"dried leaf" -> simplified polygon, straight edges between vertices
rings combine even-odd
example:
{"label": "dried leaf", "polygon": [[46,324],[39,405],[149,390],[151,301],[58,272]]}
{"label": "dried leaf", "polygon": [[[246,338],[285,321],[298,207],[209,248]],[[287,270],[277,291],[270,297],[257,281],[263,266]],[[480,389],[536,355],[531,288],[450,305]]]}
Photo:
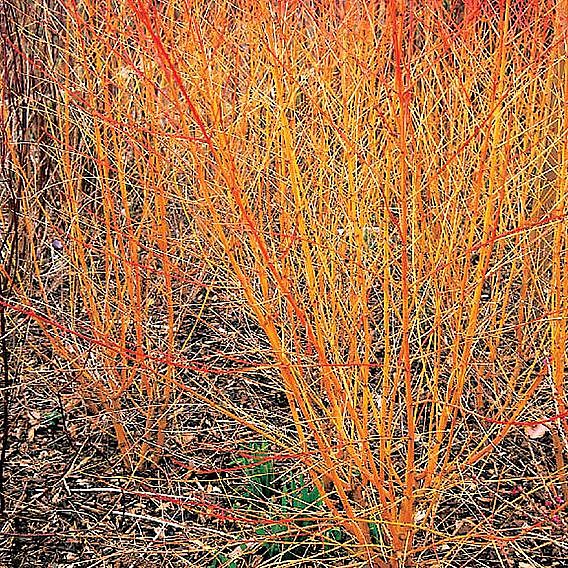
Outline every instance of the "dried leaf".
{"label": "dried leaf", "polygon": [[529,439],[539,439],[549,432],[549,429],[543,424],[538,424],[534,426],[525,426],[525,433]]}

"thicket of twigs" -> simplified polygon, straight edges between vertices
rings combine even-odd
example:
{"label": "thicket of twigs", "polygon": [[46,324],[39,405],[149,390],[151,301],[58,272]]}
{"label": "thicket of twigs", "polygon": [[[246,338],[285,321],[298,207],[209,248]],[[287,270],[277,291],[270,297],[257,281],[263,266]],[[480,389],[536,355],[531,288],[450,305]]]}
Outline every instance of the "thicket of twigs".
{"label": "thicket of twigs", "polygon": [[[171,504],[204,529],[186,562],[206,567],[259,565],[461,566],[481,552],[490,564],[566,558],[567,444],[566,346],[568,295],[566,199],[568,136],[566,54],[568,7],[564,1],[288,2],[36,0],[32,2],[3,1],[1,278],[4,420],[3,470],[10,455],[9,411],[34,354],[66,378],[64,395],[90,412],[92,429],[109,420],[124,470],[132,481],[170,462],[182,472],[144,497]],[[209,484],[199,500],[185,498],[183,486]],[[218,431],[213,454],[207,432]],[[185,526],[174,514],[169,528]]]}

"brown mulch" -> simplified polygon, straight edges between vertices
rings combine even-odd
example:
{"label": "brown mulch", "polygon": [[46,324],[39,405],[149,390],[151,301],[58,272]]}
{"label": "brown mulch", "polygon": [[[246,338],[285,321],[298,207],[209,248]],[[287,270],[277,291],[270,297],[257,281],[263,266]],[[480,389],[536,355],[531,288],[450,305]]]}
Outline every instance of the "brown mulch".
{"label": "brown mulch", "polygon": [[[183,392],[177,392],[162,458],[158,465],[146,463],[132,471],[125,467],[118,453],[110,417],[79,396],[71,375],[45,350],[38,348],[42,336],[29,332],[19,349],[16,369],[20,369],[11,389],[9,443],[5,466],[5,514],[0,520],[0,568],[70,567],[133,568],[221,568],[212,561],[216,553],[236,554],[243,539],[254,537],[254,529],[227,519],[236,495],[243,483],[243,472],[233,471],[235,451],[247,448],[256,435]],[[451,536],[449,543],[419,554],[417,566],[527,568],[568,565],[568,523],[565,510],[557,511],[562,488],[554,482],[558,467],[551,433],[531,441],[520,428],[487,458],[466,472],[461,486],[444,490],[432,528]],[[180,374],[180,381],[194,385],[201,384],[209,394],[263,423],[271,424],[280,435],[295,436],[277,372],[265,369],[256,373]],[[200,313],[208,325],[186,326],[195,330],[191,340],[196,357],[203,359],[210,354],[215,365],[238,366],[232,354],[249,354],[252,366],[263,363],[251,355],[269,351],[252,323],[224,312],[222,297]],[[233,568],[284,566],[253,543]],[[340,555],[321,563],[316,559],[294,560],[292,566],[363,566]],[[133,406],[125,411],[125,423],[133,434],[143,431],[133,396]],[[483,425],[466,416],[456,431],[457,438],[482,430]],[[417,534],[415,545],[429,547],[432,537],[426,531]],[[293,465],[283,463],[282,471]],[[475,535],[473,544],[467,534]]]}

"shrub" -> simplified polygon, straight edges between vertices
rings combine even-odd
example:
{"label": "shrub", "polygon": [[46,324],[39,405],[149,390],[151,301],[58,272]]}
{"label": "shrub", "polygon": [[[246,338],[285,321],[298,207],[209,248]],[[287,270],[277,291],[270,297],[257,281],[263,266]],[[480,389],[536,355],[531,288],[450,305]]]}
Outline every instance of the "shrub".
{"label": "shrub", "polygon": [[[566,434],[566,208],[565,9],[555,2],[306,3],[149,1],[108,3],[62,1],[63,14],[48,20],[60,38],[50,37],[55,59],[33,61],[55,88],[54,100],[41,103],[60,192],[60,205],[46,213],[37,190],[28,182],[23,201],[33,274],[32,288],[13,282],[18,308],[42,327],[55,353],[77,372],[79,389],[111,415],[121,452],[130,464],[159,459],[175,394],[181,390],[298,458],[310,478],[279,489],[281,510],[310,499],[349,538],[354,557],[377,566],[399,566],[440,547],[463,542],[463,535],[438,530],[436,518],[446,496],[475,477],[520,427],[544,421],[554,426],[556,471],[548,484],[568,493],[563,454]],[[285,393],[296,433],[280,437],[277,424],[257,422],[251,409],[217,399],[200,379],[222,371],[185,355],[195,327],[180,325],[214,267],[223,277],[233,301],[254,318]],[[56,303],[35,232],[40,216],[54,234],[65,235],[66,282]],[[259,478],[249,478],[248,498],[271,500],[274,477],[267,462],[254,466]],[[466,536],[473,544],[499,540],[498,529],[482,519]],[[261,538],[282,532],[276,523],[256,532]]]}

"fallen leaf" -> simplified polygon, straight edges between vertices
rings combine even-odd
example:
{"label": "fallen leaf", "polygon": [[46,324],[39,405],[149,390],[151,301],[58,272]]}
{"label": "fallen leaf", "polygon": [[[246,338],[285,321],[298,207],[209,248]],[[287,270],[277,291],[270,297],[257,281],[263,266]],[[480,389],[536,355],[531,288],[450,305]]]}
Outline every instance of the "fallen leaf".
{"label": "fallen leaf", "polygon": [[538,424],[534,426],[525,426],[525,433],[529,439],[539,439],[549,432],[549,429],[543,424]]}

